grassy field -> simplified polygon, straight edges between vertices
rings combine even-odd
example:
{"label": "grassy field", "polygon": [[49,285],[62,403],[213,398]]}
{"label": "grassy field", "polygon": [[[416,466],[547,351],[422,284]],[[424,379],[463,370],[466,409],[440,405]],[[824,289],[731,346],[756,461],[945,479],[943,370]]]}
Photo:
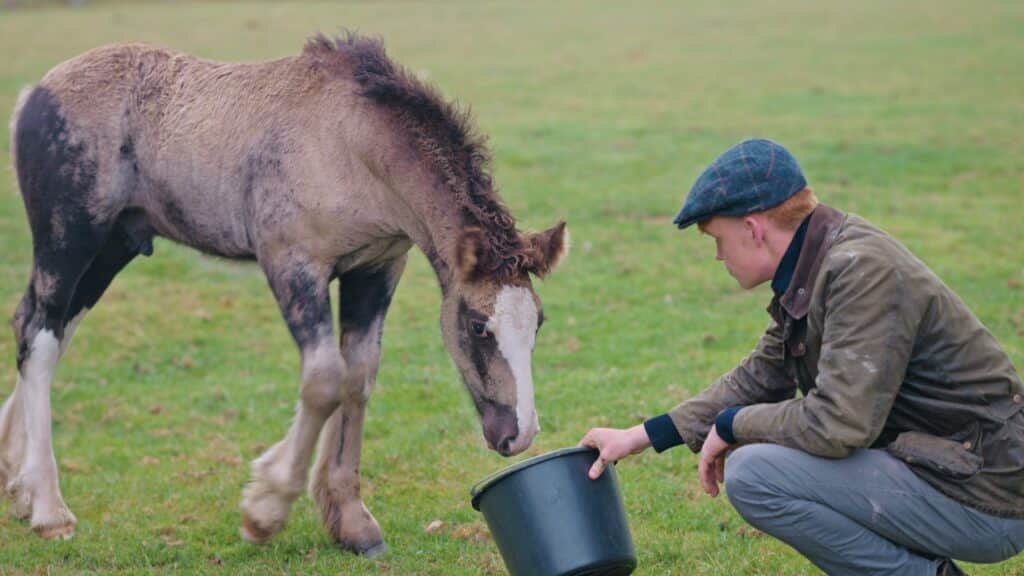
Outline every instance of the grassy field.
{"label": "grassy field", "polygon": [[[557,273],[539,287],[548,319],[535,350],[534,373],[543,430],[528,456],[573,444],[593,425],[629,426],[696,393],[747,354],[767,322],[768,288],[743,293],[713,258],[713,243],[695,232],[678,233],[669,222],[699,170],[725,147],[749,135],[782,140],[801,160],[812,186],[824,201],[872,220],[898,237],[945,279],[996,334],[1018,367],[1024,367],[1024,228],[1021,224],[1024,174],[1024,3],[1008,1],[848,2],[635,2],[153,3],[133,5],[114,2],[0,11],[0,110],[11,110],[18,90],[67,57],[104,43],[140,39],[219,59],[254,61],[296,54],[311,33],[348,27],[383,37],[392,56],[472,107],[481,130],[490,135],[497,183],[522,228],[540,228],[567,218],[575,250]],[[141,573],[502,574],[502,562],[467,494],[474,480],[510,463],[485,448],[473,408],[443,347],[437,325],[440,292],[423,256],[415,252],[386,323],[380,382],[369,409],[363,460],[364,496],[383,528],[391,551],[373,562],[334,549],[308,496],[296,502],[288,527],[266,547],[254,547],[239,540],[237,504],[249,461],[284,434],[298,395],[298,356],[259,270],[206,257],[159,240],[154,257],[133,262],[82,326],[53,384],[54,438],[64,497],[80,521],[74,541],[41,542],[0,503],[0,573]],[[698,488],[695,457],[683,447],[658,456],[649,451],[618,466],[639,559],[638,575],[816,574],[815,568],[785,546],[746,527],[724,498],[710,499]],[[22,295],[31,262],[30,233],[7,160],[0,176],[0,307],[7,318]],[[15,341],[8,330],[0,338],[0,397],[15,385]],[[969,568],[976,574],[1024,574],[1024,557],[996,566]],[[423,530],[433,519],[445,523],[436,533]]]}

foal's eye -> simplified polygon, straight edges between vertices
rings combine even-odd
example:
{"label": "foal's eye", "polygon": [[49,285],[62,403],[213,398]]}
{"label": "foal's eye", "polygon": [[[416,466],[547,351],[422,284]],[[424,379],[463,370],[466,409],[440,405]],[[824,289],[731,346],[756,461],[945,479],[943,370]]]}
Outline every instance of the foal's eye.
{"label": "foal's eye", "polygon": [[482,338],[485,338],[489,335],[486,328],[486,324],[482,322],[474,321],[472,323],[472,330],[475,336]]}

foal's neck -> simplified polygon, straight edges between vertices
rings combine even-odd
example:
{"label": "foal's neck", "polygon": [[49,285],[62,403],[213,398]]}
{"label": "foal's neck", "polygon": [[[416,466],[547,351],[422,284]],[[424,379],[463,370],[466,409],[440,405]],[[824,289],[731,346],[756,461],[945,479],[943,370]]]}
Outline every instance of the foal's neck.
{"label": "foal's neck", "polygon": [[464,227],[463,220],[458,206],[453,202],[452,193],[446,190],[435,187],[402,187],[410,192],[399,192],[407,210],[402,210],[399,225],[402,230],[423,252],[434,270],[443,293],[447,293],[454,282],[455,252],[458,238]]}

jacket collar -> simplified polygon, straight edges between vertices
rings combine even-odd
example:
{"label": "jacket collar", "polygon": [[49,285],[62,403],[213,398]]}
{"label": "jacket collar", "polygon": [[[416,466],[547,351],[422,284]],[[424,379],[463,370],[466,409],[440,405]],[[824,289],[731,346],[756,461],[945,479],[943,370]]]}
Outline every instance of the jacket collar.
{"label": "jacket collar", "polygon": [[804,219],[793,236],[790,243],[779,264],[771,282],[771,287],[774,294],[780,295],[786,292],[790,284],[798,261],[805,236],[811,216],[809,213]]}
{"label": "jacket collar", "polygon": [[846,219],[845,214],[824,204],[819,204],[810,216],[798,259],[788,288],[785,293],[775,296],[768,308],[769,313],[781,324],[781,313],[783,309],[792,319],[801,319],[808,313],[813,289],[822,261],[835,240],[840,227]]}

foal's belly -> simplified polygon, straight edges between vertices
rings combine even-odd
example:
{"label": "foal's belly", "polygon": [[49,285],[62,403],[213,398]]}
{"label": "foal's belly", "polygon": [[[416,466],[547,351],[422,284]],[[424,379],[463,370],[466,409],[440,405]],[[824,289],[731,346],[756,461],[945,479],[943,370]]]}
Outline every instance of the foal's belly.
{"label": "foal's belly", "polygon": [[214,190],[200,189],[185,193],[156,186],[150,186],[143,209],[147,222],[158,235],[208,254],[233,259],[255,259],[255,252],[244,204],[237,199]]}

